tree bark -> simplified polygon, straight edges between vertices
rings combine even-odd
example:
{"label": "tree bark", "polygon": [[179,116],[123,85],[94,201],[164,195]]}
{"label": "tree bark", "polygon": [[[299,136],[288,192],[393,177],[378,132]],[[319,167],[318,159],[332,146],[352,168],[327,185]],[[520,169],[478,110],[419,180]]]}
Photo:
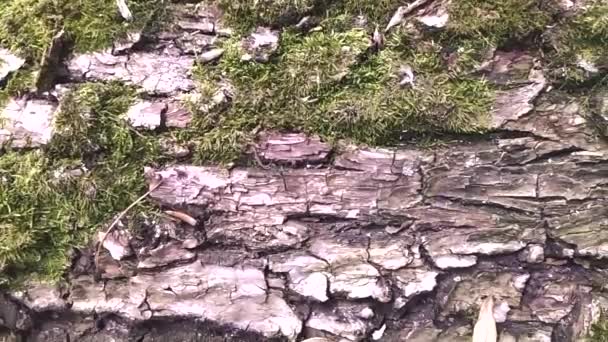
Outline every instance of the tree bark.
{"label": "tree bark", "polygon": [[[144,221],[141,235],[119,228],[104,239],[99,270],[93,270],[93,247],[76,255],[65,284],[30,283],[25,289],[0,296],[0,325],[7,329],[0,336],[9,341],[290,341],[319,336],[335,341],[469,341],[479,308],[486,298],[492,296],[500,341],[571,341],[583,338],[608,304],[604,291],[608,250],[608,145],[594,125],[606,132],[605,121],[592,119],[596,112],[587,108],[579,97],[557,90],[547,91],[547,82],[525,53],[495,52],[486,75],[491,82],[508,86],[499,91],[490,119],[491,134],[464,136],[431,148],[409,145],[396,148],[370,148],[342,143],[333,147],[318,138],[294,133],[264,132],[247,152],[251,167],[175,165],[144,171],[150,184],[163,183],[149,195],[160,209],[183,213]],[[108,52],[77,56],[68,62],[71,80],[103,81],[120,80],[154,94],[153,100],[142,101],[136,114],[155,115],[153,127],[186,127],[192,118],[175,104],[175,93],[191,91],[193,56],[164,54],[160,48],[115,56]],[[523,63],[524,75],[515,76],[500,70],[504,63]],[[602,97],[596,107],[607,108],[608,97]],[[179,220],[185,214],[194,220]]]}
{"label": "tree bark", "polygon": [[510,125],[522,125],[554,115],[560,118],[553,132],[568,132],[569,138],[551,140],[525,131],[505,131],[470,141],[461,141],[437,148],[370,149],[344,145],[331,159],[331,148],[317,139],[295,134],[266,134],[255,148],[260,161],[273,167],[224,168],[181,165],[146,172],[147,178],[164,181],[150,196],[163,208],[181,211],[199,219],[196,227],[168,220],[155,224],[156,236],[135,251],[136,264],[127,258],[118,262],[105,255],[101,282],[88,275],[74,275],[66,291],[33,289],[4,299],[34,321],[25,327],[33,340],[50,339],[49,334],[74,335],[74,326],[86,325],[90,328],[79,337],[98,340],[106,335],[127,340],[141,331],[146,342],[177,326],[199,327],[185,334],[184,340],[196,340],[196,334],[235,329],[235,340],[275,338],[293,340],[299,337],[325,335],[355,340],[365,339],[384,326],[383,341],[426,340],[432,336],[445,340],[465,339],[472,319],[486,296],[493,296],[500,331],[522,340],[529,334],[558,342],[582,337],[595,314],[594,309],[607,307],[608,299],[600,292],[605,274],[602,260],[606,257],[605,226],[608,165],[603,142],[586,140],[587,125],[565,110],[570,104],[553,107],[551,113],[535,112]]}

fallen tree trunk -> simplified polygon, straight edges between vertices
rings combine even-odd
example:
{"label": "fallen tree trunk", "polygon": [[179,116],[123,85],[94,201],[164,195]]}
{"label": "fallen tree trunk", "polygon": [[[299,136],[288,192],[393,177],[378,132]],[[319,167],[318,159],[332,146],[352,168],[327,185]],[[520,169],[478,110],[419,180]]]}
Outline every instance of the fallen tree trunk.
{"label": "fallen tree trunk", "polygon": [[[97,340],[105,334],[124,339],[154,322],[163,322],[142,337],[145,342],[184,318],[188,327],[198,320],[209,321],[213,327],[228,327],[260,337],[293,340],[300,336],[325,335],[360,341],[381,330],[385,341],[441,339],[453,341],[470,333],[470,324],[484,298],[491,295],[496,300],[495,313],[502,335],[535,340],[571,340],[581,337],[597,315],[597,309],[608,306],[608,299],[601,291],[604,281],[606,194],[607,157],[598,151],[601,141],[587,150],[570,141],[554,141],[531,135],[498,134],[492,138],[451,144],[434,150],[406,149],[391,150],[348,147],[329,160],[329,146],[301,135],[268,135],[257,147],[260,160],[286,166],[223,169],[219,167],[174,166],[146,172],[151,181],[161,179],[163,184],[150,195],[162,207],[185,212],[205,223],[195,226],[168,220],[155,223],[156,235],[131,257],[116,262],[107,254],[102,261],[102,283],[87,275],[73,276],[66,292],[42,290],[13,294],[9,302],[21,310],[34,311],[33,339],[55,331],[61,336],[71,335],[83,316],[96,321],[97,328],[81,335]],[[114,238],[108,248],[127,248],[135,242]],[[193,329],[185,340],[201,332]],[[52,312],[66,312],[70,313],[54,317]]]}
{"label": "fallen tree trunk", "polygon": [[[489,120],[490,134],[469,136],[430,148],[411,145],[388,149],[348,145],[332,147],[318,138],[299,134],[265,132],[247,154],[251,166],[225,167],[178,164],[144,171],[149,184],[162,184],[149,195],[160,210],[170,210],[172,215],[141,219],[135,232],[120,226],[100,241],[103,248],[97,269],[93,262],[94,246],[78,252],[63,285],[34,283],[0,297],[0,325],[8,329],[0,337],[10,341],[292,341],[321,336],[333,341],[469,341],[481,303],[491,296],[500,341],[571,341],[582,339],[608,306],[608,297],[603,291],[608,268],[608,165],[607,142],[596,133],[595,122],[580,98],[561,91],[549,91],[543,74],[534,68],[533,57],[525,53],[497,51],[487,65],[487,79],[501,86]],[[103,52],[78,55],[67,62],[71,81],[121,81],[141,88],[149,94],[130,109],[126,118],[135,129],[178,129],[191,125],[192,115],[178,104],[177,96],[196,87],[191,75],[195,59],[189,48],[209,45],[182,33],[175,37],[164,35],[157,47],[130,51],[137,41]],[[13,147],[45,145],[51,138],[50,121],[57,104],[24,99],[10,102],[5,111]],[[269,29],[254,34],[274,53],[279,40]],[[181,26],[193,25],[197,35],[216,32],[215,23],[181,22]],[[214,94],[211,105],[226,105],[233,95],[227,86]],[[23,124],[24,112],[44,116],[46,125]],[[265,49],[250,58],[268,61]],[[188,147],[174,153],[176,159],[189,155]],[[605,109],[601,110],[599,123],[605,133]],[[596,107],[607,108],[605,95]]]}

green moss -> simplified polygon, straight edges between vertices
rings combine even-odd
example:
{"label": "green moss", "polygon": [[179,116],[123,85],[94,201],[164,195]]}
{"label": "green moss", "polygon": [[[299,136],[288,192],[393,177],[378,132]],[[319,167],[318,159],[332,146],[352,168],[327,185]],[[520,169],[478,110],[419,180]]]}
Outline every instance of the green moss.
{"label": "green moss", "polygon": [[312,10],[316,4],[321,1],[316,0],[218,0],[214,2],[226,13],[226,18],[231,25],[244,32],[249,30],[259,25],[266,26],[282,26],[288,23],[296,23],[306,13]]}
{"label": "green moss", "polygon": [[[409,51],[396,56],[389,52],[384,52],[368,61],[365,66],[358,68],[349,79],[350,84],[342,91],[323,103],[323,109],[312,123],[324,128],[322,133],[340,138],[352,138],[359,142],[375,145],[396,144],[403,133],[416,132],[443,132],[464,133],[479,132],[483,130],[486,124],[493,93],[488,84],[481,80],[451,77],[440,71],[437,56],[429,52]],[[408,65],[415,71],[416,77],[414,86],[400,85],[398,74],[400,66],[396,61],[401,61],[402,65]]]}
{"label": "green moss", "polygon": [[161,1],[149,0],[134,0],[127,2],[133,15],[133,22],[125,22],[118,13],[115,1],[107,1],[85,0],[81,1],[65,0],[5,0],[0,8],[0,45],[19,52],[33,63],[39,62],[55,34],[63,28],[74,41],[76,50],[81,51],[95,50],[109,46],[113,40],[131,30],[143,28],[151,19],[160,15],[165,5]]}
{"label": "green moss", "polygon": [[405,5],[403,1],[395,0],[345,0],[337,3],[336,10],[345,13],[355,15],[362,15],[374,25],[385,26],[388,22],[398,7]]}
{"label": "green moss", "polygon": [[[69,250],[85,243],[91,234],[127,206],[145,190],[145,182],[142,176],[144,166],[158,161],[160,153],[157,141],[154,137],[132,132],[121,116],[132,102],[135,95],[131,89],[117,84],[88,84],[82,86],[68,96],[57,119],[57,133],[48,147],[43,150],[19,153],[9,151],[0,156],[0,218],[2,234],[0,234],[0,269],[5,268],[4,275],[10,277],[36,272],[42,277],[55,279],[64,271]],[[59,177],[61,171],[83,167],[87,169],[82,176],[70,178]],[[141,204],[133,213],[149,209]]]}
{"label": "green moss", "polygon": [[608,64],[608,22],[608,4],[604,1],[597,0],[591,2],[578,14],[571,18],[567,18],[553,31],[548,34],[553,49],[548,53],[549,68],[553,77],[558,80],[575,85],[586,81],[589,77],[586,71],[576,65],[579,60],[583,60],[592,65],[601,66],[605,69]]}
{"label": "green moss", "polygon": [[0,88],[0,107],[12,96],[17,96],[21,95],[25,92],[31,88],[35,81],[34,72],[24,69],[18,71],[12,75],[8,80],[4,88]]}
{"label": "green moss", "polygon": [[[255,129],[297,130],[321,135],[326,139],[352,139],[357,142],[381,145],[397,143],[403,132],[478,132],[484,129],[492,99],[492,88],[482,80],[469,78],[457,73],[446,73],[441,57],[441,47],[433,42],[423,44],[410,40],[404,30],[389,37],[385,49],[378,54],[368,53],[369,42],[368,33],[361,29],[338,31],[322,22],[323,31],[302,35],[287,30],[281,37],[280,49],[270,63],[243,62],[239,59],[242,54],[238,39],[225,43],[226,52],[217,65],[200,66],[196,73],[201,91],[208,96],[219,90],[218,84],[227,80],[235,87],[236,97],[229,107],[198,114],[193,130],[179,132],[181,140],[197,143],[197,161],[219,160],[224,162],[231,161],[239,156],[244,146],[253,139]],[[408,64],[416,75],[415,88],[400,85],[399,69]]]}
{"label": "green moss", "polygon": [[155,29],[162,24],[163,17],[167,15],[165,6],[163,1],[151,0],[132,0],[127,2],[134,18],[132,22],[124,22],[117,14],[115,1],[87,1],[85,5],[80,4],[67,0],[64,8],[65,30],[74,38],[76,51],[92,51],[107,47],[117,38],[123,36],[130,31],[144,29]]}
{"label": "green moss", "polygon": [[362,16],[372,24],[381,26],[386,25],[396,9],[403,4],[403,1],[395,0],[345,0],[333,1],[311,0],[220,0],[215,1],[226,14],[226,18],[231,26],[238,28],[242,32],[246,32],[257,26],[266,26],[281,27],[295,24],[303,17],[307,15],[314,15],[327,18],[337,19],[341,17],[352,22],[355,16]]}
{"label": "green moss", "polygon": [[500,45],[511,39],[523,39],[531,34],[541,32],[551,20],[550,12],[541,9],[541,2],[537,0],[462,0],[453,2],[449,9],[450,18],[447,28],[450,35],[479,39],[489,40],[496,45]]}
{"label": "green moss", "polygon": [[600,319],[592,325],[590,335],[588,339],[589,342],[608,342],[608,321],[606,318],[606,313],[602,312]]}

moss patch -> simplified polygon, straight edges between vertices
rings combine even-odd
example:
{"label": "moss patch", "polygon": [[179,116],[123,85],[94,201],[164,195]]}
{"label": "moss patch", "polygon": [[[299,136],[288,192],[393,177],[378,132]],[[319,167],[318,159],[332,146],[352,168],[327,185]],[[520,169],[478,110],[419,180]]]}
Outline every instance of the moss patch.
{"label": "moss patch", "polygon": [[589,79],[588,72],[576,64],[581,61],[585,61],[590,65],[608,70],[608,32],[608,2],[597,0],[591,2],[576,15],[570,18],[565,18],[561,24],[547,34],[551,44],[551,50],[548,55],[549,67],[552,76],[556,79],[571,84],[577,85]]}
{"label": "moss patch", "polygon": [[256,26],[269,26],[280,27],[295,24],[305,15],[313,15],[321,17],[335,16],[346,16],[350,18],[357,16],[362,16],[372,24],[386,25],[396,9],[405,3],[398,0],[337,0],[331,1],[311,0],[219,0],[214,2],[226,13],[226,18],[230,25],[236,27],[243,32],[250,30]]}
{"label": "moss patch", "polygon": [[296,22],[306,13],[312,10],[321,0],[227,0],[218,0],[216,1],[208,1],[206,2],[216,3],[226,14],[226,18],[231,25],[243,32],[249,30],[258,25],[267,26],[280,26]]}
{"label": "moss patch", "polygon": [[76,50],[81,51],[95,50],[109,46],[113,40],[131,30],[143,28],[153,18],[161,14],[163,7],[160,1],[150,0],[133,0],[127,2],[135,20],[131,22],[126,22],[121,18],[114,1],[95,1],[91,0],[83,1],[61,0],[6,0],[0,9],[0,44],[14,51],[20,52],[22,56],[29,58],[34,63],[39,61],[55,33],[63,28],[74,41]]}
{"label": "moss patch", "polygon": [[449,9],[450,19],[447,27],[449,35],[478,39],[488,40],[499,46],[510,39],[522,39],[534,33],[540,33],[550,23],[551,17],[549,12],[541,8],[541,2],[537,0],[462,0],[453,2]]}
{"label": "moss patch", "polygon": [[20,70],[10,76],[4,88],[0,88],[0,106],[3,106],[8,100],[12,96],[19,96],[25,94],[31,86],[35,81],[34,73],[30,70],[24,69],[25,70]]}
{"label": "moss patch", "polygon": [[[86,0],[81,1],[65,0],[4,0],[0,8],[0,47],[8,48],[27,60],[25,73],[31,75],[36,71],[55,34],[64,29],[67,37],[73,42],[73,50],[80,52],[98,50],[108,47],[116,39],[133,30],[152,29],[163,22],[162,18],[167,15],[165,2],[153,0],[130,0],[128,4],[134,18],[132,22],[125,22],[119,14],[115,1],[108,1]],[[13,81],[13,92],[22,92],[33,86],[34,78],[30,77],[28,83],[24,77],[19,77],[19,87]],[[5,95],[11,91],[1,91],[0,96],[0,103]]]}
{"label": "moss patch", "polygon": [[[68,96],[57,119],[58,132],[48,147],[42,151],[18,152],[9,151],[0,156],[0,223],[0,269],[4,269],[3,276],[14,278],[19,275],[36,272],[42,277],[55,279],[61,275],[66,264],[69,250],[86,242],[94,231],[113,217],[118,211],[127,206],[145,190],[145,182],[142,176],[143,167],[159,160],[158,144],[155,137],[133,133],[121,116],[132,102],[134,95],[132,89],[116,84],[88,84],[82,86]],[[64,170],[83,169],[83,175],[76,177],[64,177]],[[149,209],[141,204],[133,213]]]}
{"label": "moss patch", "polygon": [[[344,31],[335,29],[336,17],[320,23],[324,30],[304,35],[288,30],[282,34],[279,51],[269,64],[240,61],[242,53],[238,39],[225,43],[226,53],[217,65],[200,66],[196,73],[202,92],[209,95],[219,90],[217,85],[228,80],[236,89],[236,97],[229,107],[197,115],[195,129],[179,133],[182,140],[197,143],[197,161],[232,161],[241,153],[243,146],[253,138],[252,132],[257,129],[297,130],[320,135],[329,140],[340,139],[352,139],[357,142],[377,145],[396,144],[404,132],[478,132],[483,130],[493,97],[491,87],[482,80],[455,73],[447,73],[441,59],[441,47],[431,42],[422,44],[410,40],[406,31],[399,30],[390,37],[384,50],[376,54],[369,52],[369,34],[363,29],[351,28]],[[416,76],[414,87],[399,84],[401,80],[400,69],[409,65]]]}
{"label": "moss patch", "polygon": [[362,16],[369,21],[372,26],[378,25],[382,28],[386,25],[396,10],[401,6],[405,5],[404,1],[394,0],[345,0],[343,1],[337,1],[332,9],[332,13],[340,13],[353,16]]}

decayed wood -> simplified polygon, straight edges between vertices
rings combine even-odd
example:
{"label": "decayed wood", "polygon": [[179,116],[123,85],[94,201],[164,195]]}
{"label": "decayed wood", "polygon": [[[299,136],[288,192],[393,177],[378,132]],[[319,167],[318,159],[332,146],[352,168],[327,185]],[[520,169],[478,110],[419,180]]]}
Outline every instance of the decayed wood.
{"label": "decayed wood", "polygon": [[[426,319],[446,321],[454,315],[474,309],[488,296],[497,298],[495,313],[499,322],[507,321],[505,335],[518,336],[533,329],[551,335],[551,329],[545,324],[570,325],[576,315],[588,315],[573,310],[577,298],[598,298],[598,293],[591,291],[603,270],[599,268],[555,267],[550,258],[586,258],[598,261],[605,257],[605,222],[596,218],[606,216],[608,161],[605,142],[594,137],[581,107],[571,98],[549,94],[537,99],[539,109],[505,125],[505,133],[486,140],[454,143],[436,150],[343,148],[331,164],[315,168],[233,168],[174,166],[155,171],[165,182],[150,196],[164,206],[188,210],[205,218],[205,230],[209,243],[266,255],[270,273],[284,277],[282,286],[302,298],[317,302],[304,326],[308,329],[325,331],[356,341],[375,332],[374,319],[363,319],[350,313],[367,307],[354,305],[348,300],[371,300],[374,304],[389,303],[397,310],[385,317],[394,317],[415,298],[435,290],[433,306],[439,308],[439,316],[430,312]],[[304,143],[305,138],[275,135],[271,143],[260,143],[257,148],[265,162],[279,164],[289,160],[293,166],[319,162],[318,156],[323,147]],[[392,322],[382,333],[396,341],[407,333],[426,334],[433,330],[408,328],[407,322],[421,322],[419,317]],[[507,131],[549,119],[553,128],[522,136],[512,136]],[[559,290],[549,285],[553,276],[562,284],[574,284]],[[586,328],[576,325],[568,336],[579,336]],[[555,290],[566,297],[558,304],[547,300],[556,296]],[[534,322],[521,328],[518,316]],[[439,273],[451,280],[439,283]],[[334,307],[332,314],[323,310]]]}
{"label": "decayed wood", "polygon": [[252,153],[259,151],[259,158],[265,162],[284,163],[290,163],[293,165],[304,162],[317,164],[327,161],[331,148],[328,144],[323,142],[317,137],[309,137],[304,134],[287,133],[282,134],[276,133],[268,133],[261,136]]}

